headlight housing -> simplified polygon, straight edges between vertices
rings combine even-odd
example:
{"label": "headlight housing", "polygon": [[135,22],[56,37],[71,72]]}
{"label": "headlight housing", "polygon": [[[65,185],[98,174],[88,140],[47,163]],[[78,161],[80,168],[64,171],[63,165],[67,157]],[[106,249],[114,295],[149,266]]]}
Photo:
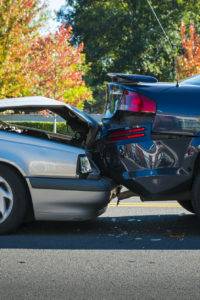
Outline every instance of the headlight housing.
{"label": "headlight housing", "polygon": [[87,175],[93,171],[89,160],[87,156],[83,154],[84,155],[79,155],[78,160],[77,173],[80,175]]}

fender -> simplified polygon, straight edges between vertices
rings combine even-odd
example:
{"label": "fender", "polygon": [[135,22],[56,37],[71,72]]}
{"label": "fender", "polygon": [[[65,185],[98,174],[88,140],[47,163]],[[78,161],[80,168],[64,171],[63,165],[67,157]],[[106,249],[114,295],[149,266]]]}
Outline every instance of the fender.
{"label": "fender", "polygon": [[23,175],[25,177],[35,177],[39,176],[56,177],[60,177],[77,178],[76,170],[77,160],[79,154],[85,154],[84,150],[80,148],[71,147],[71,146],[55,142],[43,140],[35,137],[24,136],[20,136],[14,133],[2,132],[0,134],[0,157],[2,161],[9,163],[16,167]]}
{"label": "fender", "polygon": [[13,167],[17,170],[18,170],[19,173],[24,177],[26,177],[26,173],[25,173],[24,169],[23,169],[17,164],[9,160],[6,159],[2,159],[1,157],[0,162],[0,163],[4,163]]}
{"label": "fender", "polygon": [[189,171],[193,170],[193,174],[194,174],[196,169],[199,165],[200,151],[200,136],[199,136],[192,138],[190,145],[189,144],[186,154],[185,152],[184,163],[184,167],[188,169]]}

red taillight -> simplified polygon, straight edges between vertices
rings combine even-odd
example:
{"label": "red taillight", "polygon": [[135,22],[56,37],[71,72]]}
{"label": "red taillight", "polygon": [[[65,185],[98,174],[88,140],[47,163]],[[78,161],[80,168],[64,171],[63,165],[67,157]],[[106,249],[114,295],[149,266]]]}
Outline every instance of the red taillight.
{"label": "red taillight", "polygon": [[121,102],[119,106],[119,110],[135,112],[136,113],[156,113],[156,104],[154,101],[143,95],[135,92],[125,91],[124,91]]}
{"label": "red taillight", "polygon": [[113,142],[114,141],[127,140],[135,138],[143,137],[146,135],[144,134],[145,128],[143,127],[139,127],[141,128],[136,128],[125,130],[118,130],[113,132],[109,135],[108,140],[109,141]]}

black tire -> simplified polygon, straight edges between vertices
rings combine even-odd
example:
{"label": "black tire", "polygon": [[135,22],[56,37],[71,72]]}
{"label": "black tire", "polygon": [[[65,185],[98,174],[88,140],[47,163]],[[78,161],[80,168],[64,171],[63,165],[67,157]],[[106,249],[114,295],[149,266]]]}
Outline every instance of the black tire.
{"label": "black tire", "polygon": [[190,212],[193,213],[195,213],[194,209],[192,205],[192,203],[189,199],[189,201],[182,201],[178,200],[177,202],[185,209]]}
{"label": "black tire", "polygon": [[192,204],[194,211],[199,218],[200,218],[200,174],[197,174],[193,184],[192,191]]}
{"label": "black tire", "polygon": [[[4,219],[0,219],[0,234],[10,233],[16,230],[20,225],[23,221],[26,212],[27,202],[28,204],[26,197],[26,191],[23,180],[20,177],[13,169],[2,164],[0,164],[0,177],[8,184],[10,189],[12,192],[12,205],[10,205],[10,212],[6,219],[2,221]],[[3,217],[2,213],[0,213],[0,217]]]}

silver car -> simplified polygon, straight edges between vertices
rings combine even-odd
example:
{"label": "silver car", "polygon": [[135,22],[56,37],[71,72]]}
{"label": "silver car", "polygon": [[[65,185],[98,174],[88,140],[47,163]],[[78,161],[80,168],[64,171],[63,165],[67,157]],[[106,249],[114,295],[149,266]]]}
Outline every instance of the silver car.
{"label": "silver car", "polygon": [[[5,233],[15,230],[24,220],[32,218],[39,220],[88,220],[96,217],[104,212],[115,190],[115,185],[110,179],[102,177],[98,168],[91,158],[88,150],[94,142],[99,129],[99,123],[84,113],[70,106],[58,101],[42,97],[25,97],[23,98],[6,99],[0,101],[0,233]],[[62,134],[40,129],[32,128],[30,121],[30,126],[22,126],[23,123],[16,121],[17,117],[28,118],[29,114],[34,114],[36,118],[45,117],[49,120],[56,117],[66,128],[66,133]]]}

